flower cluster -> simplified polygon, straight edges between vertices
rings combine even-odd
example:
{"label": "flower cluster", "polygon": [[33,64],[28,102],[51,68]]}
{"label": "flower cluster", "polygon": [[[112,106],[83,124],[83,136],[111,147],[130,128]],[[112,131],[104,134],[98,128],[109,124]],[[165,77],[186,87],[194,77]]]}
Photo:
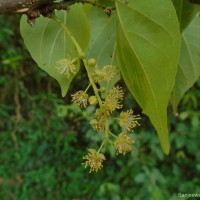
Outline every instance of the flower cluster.
{"label": "flower cluster", "polygon": [[106,65],[101,69],[99,69],[96,65],[95,68],[93,70],[92,76],[95,82],[107,81],[108,82],[112,81],[114,78],[118,73],[117,68],[114,66],[110,65]]}
{"label": "flower cluster", "polygon": [[94,129],[94,130],[99,131],[103,131],[105,127],[105,121],[103,120],[101,121],[100,119],[99,121],[95,119],[92,119],[90,122],[90,123]]}
{"label": "flower cluster", "polygon": [[112,112],[116,110],[117,109],[123,108],[122,107],[121,103],[120,105],[122,98],[123,100],[123,95],[122,88],[118,86],[117,87],[113,87],[108,93],[105,99],[104,105],[109,112]]}
{"label": "flower cluster", "polygon": [[102,163],[105,159],[105,156],[103,154],[99,153],[94,149],[88,149],[89,153],[85,156],[84,155],[83,160],[86,160],[85,163],[83,163],[85,166],[85,168],[89,166],[90,168],[90,173],[96,171],[96,172],[103,167]]}
{"label": "flower cluster", "polygon": [[[105,156],[100,152],[104,145],[104,141],[110,142],[116,150],[118,154],[124,155],[132,150],[132,145],[135,143],[128,134],[127,132],[131,132],[135,127],[140,125],[137,121],[141,119],[139,115],[133,115],[133,110],[122,111],[116,119],[123,131],[117,136],[110,131],[109,126],[109,122],[111,118],[117,112],[113,112],[122,109],[122,102],[124,94],[120,86],[115,86],[109,90],[105,88],[98,88],[99,85],[101,85],[101,81],[105,81],[109,82],[114,79],[117,73],[117,70],[115,66],[107,65],[100,69],[94,59],[87,60],[88,66],[87,71],[90,81],[89,85],[85,91],[81,90],[72,95],[72,102],[81,108],[86,108],[88,105],[97,106],[95,111],[94,116],[90,121],[90,123],[94,130],[100,132],[105,135],[102,143],[98,151],[94,149],[88,149],[88,154],[83,157],[85,167],[90,167],[90,173],[99,171],[103,166],[103,161],[105,160]],[[87,92],[90,86],[92,86],[95,94],[90,96]],[[104,95],[100,95],[102,91]]]}
{"label": "flower cluster", "polygon": [[[133,115],[133,110],[131,109],[124,112],[122,111],[120,114],[119,119],[118,117],[120,127],[124,129],[124,130],[129,132],[138,125],[138,126],[140,125],[137,120],[139,120],[142,118],[138,115]],[[132,151],[132,145],[135,143],[130,137],[127,133],[123,132],[119,134],[114,143],[114,145],[118,153],[121,154],[125,155],[128,152]]]}
{"label": "flower cluster", "polygon": [[120,114],[119,119],[119,125],[126,130],[130,132],[130,130],[131,132],[134,127],[135,129],[135,127],[140,125],[137,120],[139,120],[142,118],[138,115],[133,115],[133,110],[131,109],[129,110],[128,110],[125,112],[122,111]]}
{"label": "flower cluster", "polygon": [[102,71],[103,77],[103,79],[109,82],[110,81],[112,81],[117,74],[117,70],[115,66],[109,65],[107,65],[103,67]]}
{"label": "flower cluster", "polygon": [[84,91],[81,91],[81,90],[77,92],[76,93],[71,95],[72,97],[72,102],[77,105],[81,107],[79,108],[86,108],[86,107],[88,103],[88,98],[89,98],[88,94]]}
{"label": "flower cluster", "polygon": [[77,72],[76,65],[77,59],[71,59],[69,56],[66,58],[61,59],[56,62],[56,67],[58,71],[58,73],[66,75],[69,78],[72,72],[72,74],[75,74]]}
{"label": "flower cluster", "polygon": [[122,132],[123,133],[120,133],[116,140],[115,139],[114,145],[118,152],[119,153],[124,155],[128,152],[132,151],[132,144],[136,143],[132,140],[131,141],[130,135],[129,137],[126,133]]}
{"label": "flower cluster", "polygon": [[118,86],[117,87],[113,87],[108,93],[105,99],[106,100],[102,102],[102,106],[100,108],[96,109],[95,115],[96,117],[96,119],[92,119],[90,122],[90,123],[94,129],[94,130],[99,131],[104,131],[106,122],[108,119],[110,115],[114,110],[119,109],[123,106],[120,103],[123,97],[123,95],[122,88]]}
{"label": "flower cluster", "polygon": [[96,109],[95,115],[96,117],[97,118],[90,121],[92,122],[90,122],[92,126],[95,129],[93,130],[100,131],[104,131],[106,122],[107,118],[108,120],[109,114],[105,108],[106,107],[101,106],[103,107]]}

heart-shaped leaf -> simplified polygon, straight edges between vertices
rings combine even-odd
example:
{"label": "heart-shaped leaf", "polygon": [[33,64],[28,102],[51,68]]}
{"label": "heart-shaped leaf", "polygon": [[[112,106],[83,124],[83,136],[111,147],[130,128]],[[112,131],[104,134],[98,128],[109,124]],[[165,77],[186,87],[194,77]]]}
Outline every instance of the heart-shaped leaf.
{"label": "heart-shaped leaf", "polygon": [[[64,32],[63,28],[58,25],[54,20],[42,17],[36,20],[36,24],[32,27],[26,22],[26,18],[24,15],[21,20],[21,34],[24,40],[25,44],[29,51],[32,57],[41,69],[45,70],[48,74],[55,78],[59,83],[61,87],[62,92],[62,96],[66,95],[68,88],[71,82],[75,75],[72,73],[69,78],[65,75],[60,73],[56,67],[56,63],[60,60],[67,57],[76,58],[78,54],[70,37]],[[86,49],[89,41],[89,27],[86,15],[81,5],[76,4],[72,6],[69,12],[63,11],[56,12],[56,14],[60,19],[67,27],[74,36],[84,51]],[[77,64],[76,74],[79,68],[79,64]]]}
{"label": "heart-shaped leaf", "polygon": [[129,1],[119,0],[116,4],[118,20],[117,33],[117,42],[118,54],[121,65],[121,71],[124,79],[130,91],[136,99],[146,115],[148,115],[152,123],[156,129],[163,149],[167,155],[169,152],[168,132],[167,121],[167,108],[170,96],[174,85],[180,49],[180,34],[177,16],[171,0],[141,0],[143,1],[133,0]]}

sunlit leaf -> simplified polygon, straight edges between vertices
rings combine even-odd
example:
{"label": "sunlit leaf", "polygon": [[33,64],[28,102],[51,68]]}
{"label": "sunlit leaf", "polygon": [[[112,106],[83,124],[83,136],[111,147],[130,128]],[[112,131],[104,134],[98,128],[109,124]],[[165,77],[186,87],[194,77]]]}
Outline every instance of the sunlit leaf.
{"label": "sunlit leaf", "polygon": [[169,152],[168,132],[167,121],[167,108],[170,96],[174,85],[180,49],[180,34],[178,21],[174,7],[171,0],[147,0],[137,1],[139,0],[125,1],[121,0],[116,3],[118,17],[117,36],[117,45],[122,74],[127,86],[142,108],[144,113],[149,116],[152,123],[156,129],[163,149],[167,155]]}
{"label": "sunlit leaf", "polygon": [[[58,24],[52,19],[41,17],[36,20],[36,24],[32,27],[26,22],[26,18],[27,17],[23,16],[21,22],[21,33],[24,40],[25,44],[29,51],[32,57],[41,69],[45,70],[48,74],[55,78],[59,83],[61,87],[63,97],[66,94],[69,86],[75,75],[76,74],[72,74],[69,78],[65,75],[59,73],[56,67],[56,62],[59,60],[68,56],[74,58],[78,56],[78,54],[70,38]],[[72,6],[69,12],[63,11],[56,12],[56,14],[63,22],[73,34],[76,39],[82,48],[85,50],[89,41],[89,26],[87,22],[87,18],[83,10],[81,5],[75,4],[77,5]],[[79,63],[77,67],[79,69]]]}

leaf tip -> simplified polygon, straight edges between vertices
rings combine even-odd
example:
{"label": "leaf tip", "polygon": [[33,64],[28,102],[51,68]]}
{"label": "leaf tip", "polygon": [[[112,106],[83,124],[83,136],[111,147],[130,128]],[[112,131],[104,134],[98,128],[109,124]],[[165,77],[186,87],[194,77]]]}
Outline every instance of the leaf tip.
{"label": "leaf tip", "polygon": [[161,141],[161,144],[163,151],[165,154],[165,155],[169,155],[170,150],[170,146],[168,140],[166,141],[168,142],[162,143]]}
{"label": "leaf tip", "polygon": [[66,90],[61,87],[61,94],[63,98],[64,98],[67,92]]}

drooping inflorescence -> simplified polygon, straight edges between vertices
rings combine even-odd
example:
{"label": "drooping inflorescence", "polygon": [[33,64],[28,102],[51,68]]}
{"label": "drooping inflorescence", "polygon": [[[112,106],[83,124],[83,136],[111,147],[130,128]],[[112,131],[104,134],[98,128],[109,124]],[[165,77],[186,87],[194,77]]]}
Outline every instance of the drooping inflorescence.
{"label": "drooping inflorescence", "polygon": [[[113,114],[116,113],[115,111],[121,110],[123,106],[122,100],[124,94],[122,89],[119,85],[111,87],[111,89],[99,87],[102,82],[107,82],[108,85],[119,73],[118,69],[114,66],[110,65],[106,65],[99,69],[95,59],[90,59],[85,63],[85,67],[90,81],[88,87],[84,90],[78,91],[71,95],[72,99],[72,102],[78,106],[82,109],[86,108],[89,105],[96,106],[93,119],[90,122],[90,123],[94,130],[100,132],[104,135],[102,143],[97,152],[95,149],[88,149],[88,154],[83,157],[84,163],[82,164],[86,167],[90,167],[90,173],[99,171],[103,166],[103,161],[106,160],[104,155],[100,153],[106,141],[110,143],[116,149],[116,153],[124,155],[127,153],[132,151],[132,147],[135,142],[131,138],[128,133],[132,131],[135,127],[140,125],[137,121],[141,119],[139,115],[134,115],[132,109],[125,111],[120,111],[119,117],[115,118],[122,130],[117,136],[111,132],[109,123],[111,118],[113,118]],[[74,73],[76,70],[74,63],[72,59],[58,61],[60,68],[58,68],[59,72],[65,73],[69,78],[70,73]],[[94,93],[89,97],[88,88],[92,86]],[[104,95],[100,95],[103,91]]]}

